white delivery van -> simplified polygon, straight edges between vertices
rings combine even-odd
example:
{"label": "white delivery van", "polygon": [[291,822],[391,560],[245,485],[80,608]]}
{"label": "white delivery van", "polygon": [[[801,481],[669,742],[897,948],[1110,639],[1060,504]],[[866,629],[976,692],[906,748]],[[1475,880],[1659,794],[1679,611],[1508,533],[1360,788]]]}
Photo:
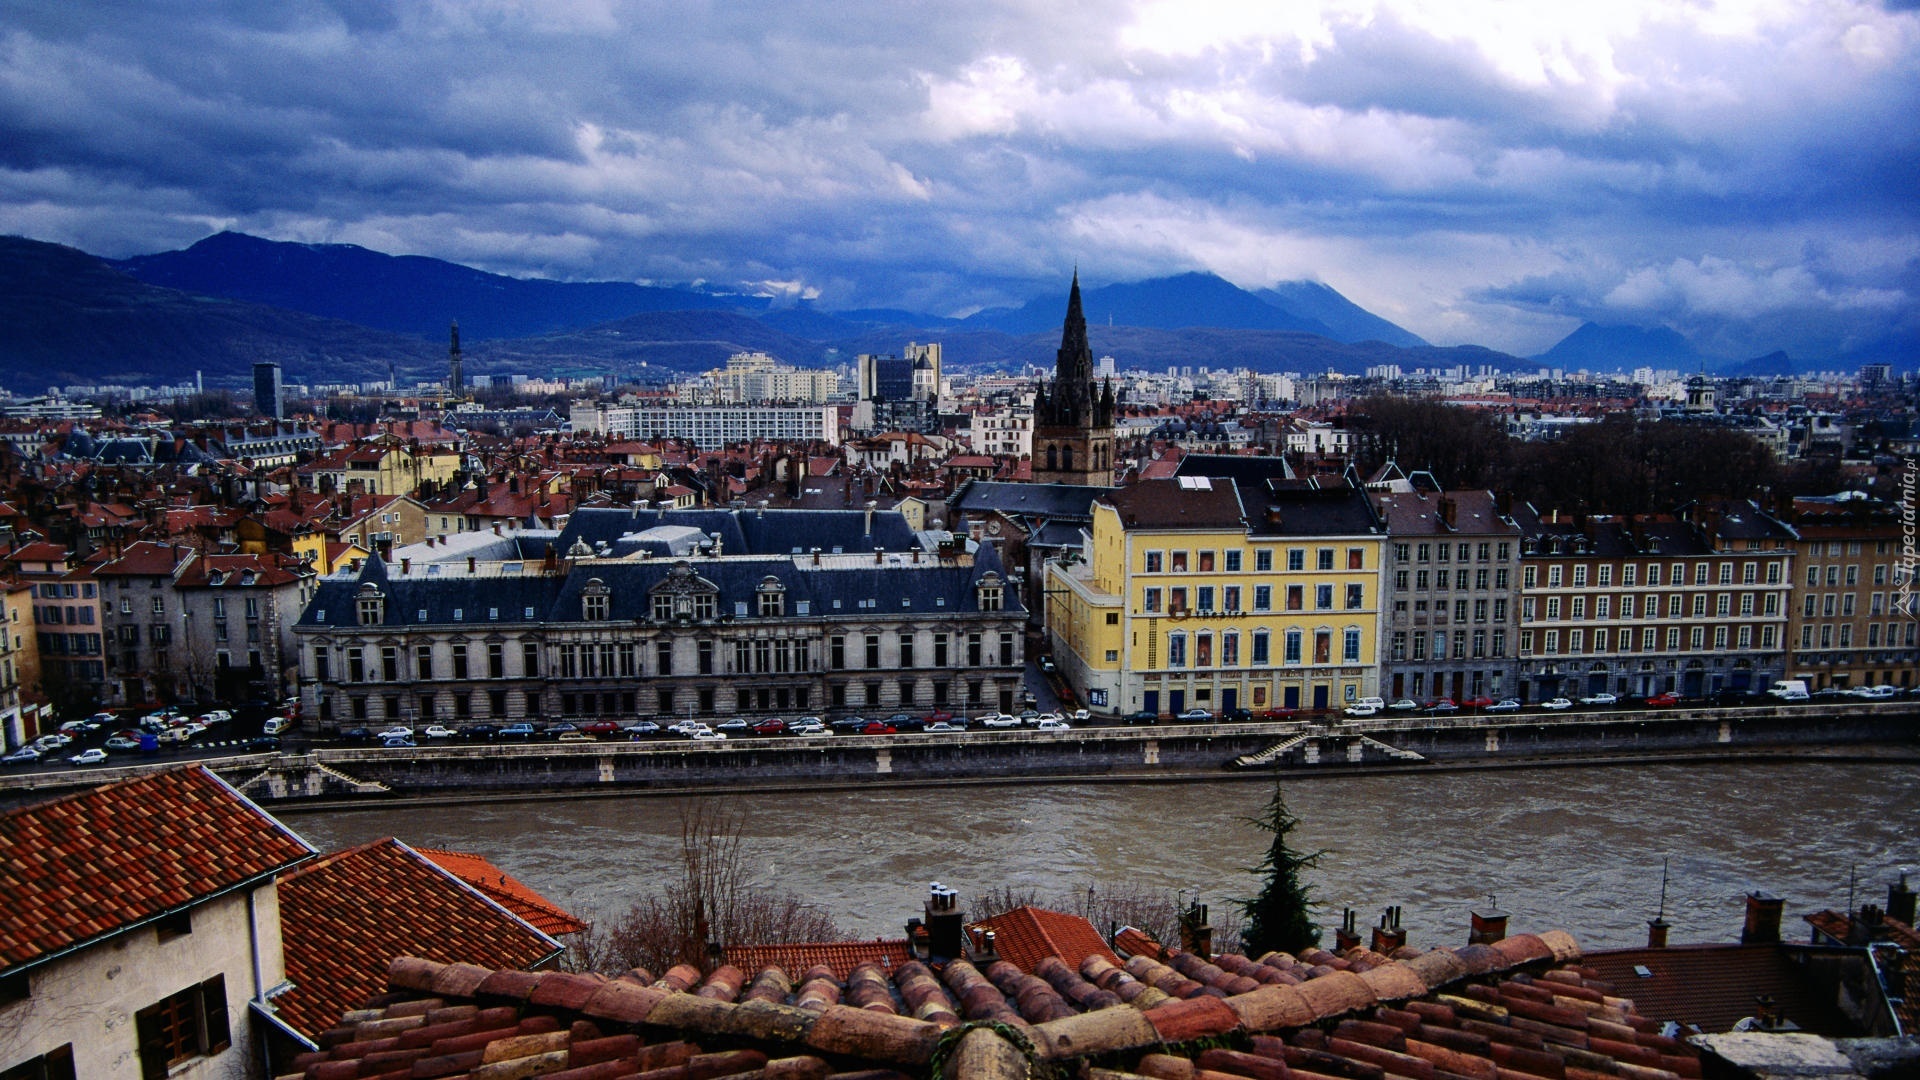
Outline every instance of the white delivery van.
{"label": "white delivery van", "polygon": [[1783,701],[1805,700],[1809,699],[1809,694],[1806,681],[1802,679],[1779,680],[1773,683],[1767,692],[1770,696]]}

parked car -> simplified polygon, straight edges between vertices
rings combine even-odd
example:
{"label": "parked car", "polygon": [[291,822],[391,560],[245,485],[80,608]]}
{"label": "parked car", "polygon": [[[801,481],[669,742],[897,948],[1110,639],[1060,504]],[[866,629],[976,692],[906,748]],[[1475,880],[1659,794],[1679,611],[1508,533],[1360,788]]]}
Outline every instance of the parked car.
{"label": "parked car", "polygon": [[137,737],[115,734],[104,741],[104,748],[111,751],[131,751],[140,749],[140,743]]}
{"label": "parked car", "polygon": [[425,738],[437,740],[449,739],[457,737],[459,733],[455,730],[439,724],[435,724],[427,727],[422,733]]}
{"label": "parked car", "polygon": [[1644,699],[1646,707],[1663,708],[1675,707],[1681,703],[1680,695],[1672,691],[1666,691]]}
{"label": "parked car", "polygon": [[1618,698],[1612,693],[1601,691],[1584,696],[1579,699],[1579,703],[1586,706],[1611,706],[1618,703]]}
{"label": "parked car", "polygon": [[1080,723],[1088,722],[1091,718],[1091,712],[1084,708],[1079,708],[1074,710],[1068,715],[1073,722]]}
{"label": "parked car", "polygon": [[956,719],[956,714],[944,708],[936,708],[926,714],[923,718],[927,723],[946,721],[950,722]]}
{"label": "parked car", "polygon": [[1356,718],[1370,717],[1376,715],[1381,710],[1375,705],[1357,703],[1344,708],[1343,712],[1347,717]]}
{"label": "parked car", "polygon": [[1126,715],[1122,720],[1128,724],[1158,724],[1159,715],[1156,711],[1149,710],[1141,710]]}
{"label": "parked car", "polygon": [[25,745],[10,752],[0,758],[0,764],[13,765],[33,764],[39,762],[43,756],[41,751],[33,745]]}
{"label": "parked car", "polygon": [[55,732],[42,735],[35,740],[34,745],[44,754],[60,750],[72,744],[73,740],[72,736],[62,733]]}
{"label": "parked car", "polygon": [[557,739],[569,733],[579,733],[579,728],[574,723],[563,721],[547,724],[539,733],[542,738]]}
{"label": "parked car", "polygon": [[246,747],[250,750],[257,752],[278,752],[281,747],[281,740],[275,736],[262,735],[246,740]]}
{"label": "parked car", "polygon": [[1041,671],[1050,674],[1057,671],[1057,665],[1051,656],[1043,655],[1038,659],[1038,666]]}
{"label": "parked car", "polygon": [[370,729],[363,727],[355,727],[341,730],[338,737],[343,741],[361,743],[373,741],[374,737],[373,733]]}
{"label": "parked car", "polygon": [[596,736],[617,734],[620,728],[617,722],[608,720],[590,722],[580,725],[580,731],[589,735]]}
{"label": "parked car", "polygon": [[1461,707],[1471,709],[1483,709],[1495,703],[1490,697],[1482,696],[1465,698],[1459,703]]}
{"label": "parked car", "polygon": [[557,742],[592,742],[596,741],[593,736],[583,731],[562,732],[558,737]]}
{"label": "parked car", "polygon": [[385,737],[380,744],[384,748],[412,748],[417,745],[411,737],[395,737]]}
{"label": "parked car", "polygon": [[695,732],[692,736],[692,741],[705,743],[726,741],[728,736],[724,733],[708,729]]}
{"label": "parked car", "polygon": [[1488,713],[1501,712],[1518,712],[1522,706],[1521,702],[1514,698],[1504,698],[1485,707]]}
{"label": "parked car", "polygon": [[1049,721],[1065,722],[1066,717],[1059,712],[1049,711],[1037,715],[1033,720],[1028,722],[1030,726],[1038,726]]}
{"label": "parked car", "polygon": [[789,733],[796,736],[815,736],[827,734],[828,730],[823,722],[817,717],[802,717],[789,726]]}
{"label": "parked car", "polygon": [[1041,721],[1036,727],[1036,731],[1049,732],[1058,732],[1070,730],[1070,725],[1063,720],[1047,719]]}
{"label": "parked car", "polygon": [[1851,696],[1867,700],[1882,700],[1891,699],[1897,696],[1898,690],[1890,685],[1857,686],[1848,691]]}
{"label": "parked car", "polygon": [[752,730],[756,735],[767,736],[775,736],[784,734],[787,730],[787,725],[784,719],[775,717],[764,719],[753,725]]}
{"label": "parked car", "polygon": [[69,763],[74,766],[83,766],[105,763],[108,759],[108,755],[105,750],[98,748],[91,748],[69,757]]}
{"label": "parked car", "polygon": [[395,725],[377,733],[376,737],[382,740],[396,738],[411,739],[415,731],[410,727],[399,725]]}
{"label": "parked car", "polygon": [[280,735],[290,730],[295,724],[291,718],[284,716],[274,716],[263,722],[262,733],[269,735]]}
{"label": "parked car", "polygon": [[530,723],[522,722],[509,724],[502,726],[496,736],[502,739],[512,739],[529,740],[533,738],[535,734],[534,726]]}
{"label": "parked car", "polygon": [[897,734],[897,729],[892,725],[876,720],[868,723],[859,730],[859,734],[870,735]]}
{"label": "parked car", "polygon": [[1541,702],[1541,708],[1549,710],[1559,711],[1570,709],[1573,703],[1568,699],[1564,697],[1555,697]]}
{"label": "parked car", "polygon": [[1252,714],[1250,710],[1236,707],[1231,709],[1226,709],[1221,712],[1220,719],[1225,722],[1243,722],[1252,720]]}
{"label": "parked car", "polygon": [[886,718],[884,722],[899,727],[903,727],[907,725],[920,724],[925,722],[906,713],[895,713]]}
{"label": "parked car", "polygon": [[1299,710],[1285,707],[1274,707],[1257,714],[1257,719],[1264,722],[1286,722],[1297,718]]}
{"label": "parked car", "polygon": [[1178,714],[1176,719],[1183,722],[1205,722],[1213,720],[1213,714],[1205,708],[1195,707],[1186,710]]}
{"label": "parked car", "polygon": [[745,718],[736,716],[728,719],[714,726],[716,730],[722,731],[735,735],[746,733],[751,729],[751,723]]}
{"label": "parked car", "polygon": [[1004,729],[1021,727],[1020,718],[1011,714],[997,713],[973,718],[972,724],[991,729]]}
{"label": "parked car", "polygon": [[500,727],[492,724],[476,724],[464,728],[463,735],[470,740],[492,739],[500,734]]}
{"label": "parked car", "polygon": [[1449,698],[1440,698],[1425,705],[1425,711],[1431,714],[1440,714],[1458,711],[1459,707]]}
{"label": "parked car", "polygon": [[622,730],[633,738],[638,738],[655,736],[661,733],[662,729],[658,723],[648,720],[643,720],[627,726]]}
{"label": "parked car", "polygon": [[947,721],[937,721],[925,726],[923,730],[928,733],[960,733],[966,731],[964,727],[957,726]]}
{"label": "parked car", "polygon": [[859,732],[870,722],[867,718],[856,715],[847,715],[833,721],[830,726],[835,731],[850,733]]}

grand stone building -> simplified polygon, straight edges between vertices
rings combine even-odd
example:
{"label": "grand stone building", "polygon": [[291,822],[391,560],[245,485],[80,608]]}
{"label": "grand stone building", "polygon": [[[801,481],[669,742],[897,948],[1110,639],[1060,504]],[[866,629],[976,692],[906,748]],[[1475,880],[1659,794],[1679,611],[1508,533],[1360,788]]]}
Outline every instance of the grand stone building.
{"label": "grand stone building", "polygon": [[325,730],[372,724],[651,717],[700,718],[856,711],[871,714],[1012,710],[1020,700],[1025,612],[991,545],[975,546],[948,533],[914,532],[896,511],[576,511],[563,531],[522,530],[507,535],[471,534],[409,548],[324,581],[298,626],[306,707]]}
{"label": "grand stone building", "polygon": [[1385,633],[1381,694],[1390,699],[1412,698],[1423,703],[1440,697],[1459,701],[1512,694],[1518,689],[1518,588],[1520,580],[1521,529],[1494,495],[1484,490],[1442,491],[1415,483],[1409,490],[1379,492],[1372,497],[1387,526]]}
{"label": "grand stone building", "polygon": [[1103,487],[1112,486],[1115,400],[1110,381],[1096,391],[1093,374],[1093,362],[1076,274],[1073,280],[1061,343],[1057,356],[1055,377],[1050,386],[1042,386],[1035,397],[1031,479],[1037,483],[1062,483]]}

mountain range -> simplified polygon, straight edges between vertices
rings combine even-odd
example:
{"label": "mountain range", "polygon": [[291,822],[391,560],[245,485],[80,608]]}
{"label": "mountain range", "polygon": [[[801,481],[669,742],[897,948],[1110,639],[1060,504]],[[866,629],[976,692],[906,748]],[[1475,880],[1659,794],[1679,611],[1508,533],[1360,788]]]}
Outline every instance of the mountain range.
{"label": "mountain range", "polygon": [[[899,309],[823,310],[812,304],[776,306],[768,298],[689,287],[518,279],[420,256],[390,256],[352,245],[288,243],[223,232],[181,250],[110,261],[62,246],[15,237],[0,239],[0,383],[21,391],[74,383],[182,381],[199,369],[217,385],[243,383],[254,360],[278,359],[295,382],[350,382],[384,378],[393,369],[405,380],[438,377],[444,370],[448,326],[458,320],[469,371],[638,378],[714,368],[735,352],[759,350],[800,366],[847,364],[859,353],[898,353],[909,340],[940,341],[949,366],[1000,370],[1051,365],[1065,306],[1065,290],[957,319]],[[1357,373],[1369,365],[1398,364],[1404,369],[1464,365],[1526,370],[1536,363],[1478,347],[1438,347],[1364,309],[1322,283],[1300,281],[1248,292],[1212,274],[1190,273],[1155,280],[1083,288],[1082,298],[1095,355],[1113,355],[1122,367],[1198,366]],[[1699,355],[1673,331],[1586,325],[1537,359],[1564,367],[1694,366]],[[1782,356],[1748,362],[1770,368],[1792,364]]]}

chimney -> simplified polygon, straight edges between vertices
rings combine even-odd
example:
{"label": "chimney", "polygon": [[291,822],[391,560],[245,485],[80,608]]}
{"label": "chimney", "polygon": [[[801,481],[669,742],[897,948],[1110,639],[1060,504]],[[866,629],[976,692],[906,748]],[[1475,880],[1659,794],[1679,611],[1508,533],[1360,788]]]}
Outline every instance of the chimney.
{"label": "chimney", "polygon": [[1208,906],[1196,902],[1180,917],[1179,924],[1182,949],[1195,954],[1204,961],[1212,961],[1213,930],[1208,919]]}
{"label": "chimney", "polygon": [[1648,922],[1648,948],[1661,949],[1667,948],[1670,923],[1662,917],[1657,916]]}
{"label": "chimney", "polygon": [[1898,920],[1910,926],[1914,925],[1916,914],[1916,892],[1907,884],[1907,875],[1903,872],[1898,882],[1889,886],[1888,895],[1885,909],[1887,917]]}
{"label": "chimney", "polygon": [[495,520],[492,524],[492,530],[495,535],[498,536],[502,535],[501,528],[501,523]]}
{"label": "chimney", "polygon": [[1350,907],[1343,910],[1342,922],[1335,932],[1335,954],[1343,954],[1358,947],[1361,941],[1357,933],[1355,913]]}
{"label": "chimney", "polygon": [[410,558],[403,558],[400,560],[401,566],[401,571],[403,576],[409,573],[410,569]]}
{"label": "chimney", "polygon": [[863,535],[871,536],[873,532],[872,525],[874,511],[876,507],[876,502],[872,500],[868,500],[865,505],[864,518],[864,531]]}
{"label": "chimney", "polygon": [[1438,503],[1439,516],[1448,528],[1455,528],[1457,521],[1457,503],[1452,497],[1442,497]]}
{"label": "chimney", "polygon": [[1468,944],[1490,945],[1504,939],[1506,935],[1509,914],[1499,910],[1493,897],[1489,895],[1487,907],[1478,909],[1473,909],[1470,914],[1470,932]]}
{"label": "chimney", "polygon": [[924,910],[924,924],[928,930],[929,961],[936,964],[966,957],[964,930],[964,917],[958,905],[957,892],[944,888],[938,881],[931,884]]}
{"label": "chimney", "polygon": [[1401,924],[1401,907],[1397,905],[1384,909],[1379,924],[1374,928],[1370,946],[1372,951],[1389,956],[1396,950],[1405,946],[1407,941],[1407,935]]}
{"label": "chimney", "polygon": [[875,560],[875,564],[879,565],[884,563],[884,548],[874,548]]}
{"label": "chimney", "polygon": [[821,548],[815,547],[811,549],[812,562],[815,567],[821,565]]}
{"label": "chimney", "polygon": [[1785,899],[1755,890],[1747,895],[1745,923],[1741,938],[1742,944],[1761,943],[1778,943],[1781,939],[1781,921]]}
{"label": "chimney", "polygon": [[467,559],[468,571],[471,573],[477,571],[477,556],[469,555]]}

